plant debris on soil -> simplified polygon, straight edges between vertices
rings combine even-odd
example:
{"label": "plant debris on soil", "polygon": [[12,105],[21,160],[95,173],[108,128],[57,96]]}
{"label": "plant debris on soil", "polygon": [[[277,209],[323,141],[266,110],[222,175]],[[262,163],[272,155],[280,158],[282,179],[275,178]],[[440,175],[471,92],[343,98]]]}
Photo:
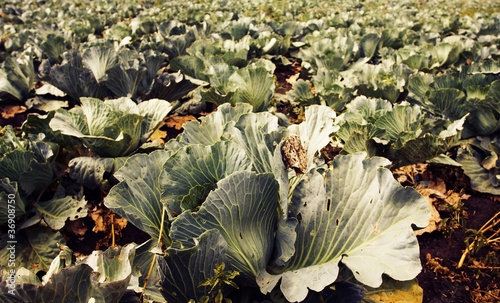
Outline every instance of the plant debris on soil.
{"label": "plant debris on soil", "polygon": [[395,171],[395,177],[404,185],[415,187],[423,195],[430,200],[439,216],[437,221],[433,216],[435,230],[418,236],[422,269],[417,278],[418,282],[424,293],[423,302],[456,302],[461,303],[500,302],[500,256],[499,245],[484,246],[475,253],[466,257],[464,264],[461,268],[457,268],[467,245],[466,239],[470,235],[472,230],[478,230],[496,214],[500,212],[500,204],[491,196],[471,191],[468,179],[459,168],[454,168],[437,165],[423,164],[400,168]]}

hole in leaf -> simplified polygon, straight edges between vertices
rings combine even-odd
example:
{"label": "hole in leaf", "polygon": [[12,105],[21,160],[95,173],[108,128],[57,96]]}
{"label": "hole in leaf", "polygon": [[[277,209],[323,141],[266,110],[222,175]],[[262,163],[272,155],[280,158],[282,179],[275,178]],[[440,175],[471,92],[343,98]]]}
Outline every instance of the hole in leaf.
{"label": "hole in leaf", "polygon": [[36,274],[37,277],[40,278],[41,281],[43,277],[44,276],[46,275],[46,271],[40,270],[42,271],[38,271]]}
{"label": "hole in leaf", "polygon": [[339,218],[336,218],[336,224],[338,227],[340,220]]}
{"label": "hole in leaf", "polygon": [[243,239],[242,233],[239,234],[241,239]]}
{"label": "hole in leaf", "polygon": [[327,211],[330,211],[331,200],[329,197],[327,200]]}
{"label": "hole in leaf", "polygon": [[300,213],[297,215],[297,219],[299,223],[302,221],[302,215]]}

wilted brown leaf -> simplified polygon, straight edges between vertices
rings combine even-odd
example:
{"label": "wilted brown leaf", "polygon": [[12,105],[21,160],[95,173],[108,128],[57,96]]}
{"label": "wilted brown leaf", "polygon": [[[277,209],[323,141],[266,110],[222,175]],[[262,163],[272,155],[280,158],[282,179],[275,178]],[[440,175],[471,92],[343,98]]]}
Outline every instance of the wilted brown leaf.
{"label": "wilted brown leaf", "polygon": [[149,141],[156,141],[161,144],[164,144],[167,136],[167,131],[164,131],[159,128],[155,130],[151,136],[150,135]]}
{"label": "wilted brown leaf", "polygon": [[419,190],[419,192],[426,200],[428,204],[428,206],[431,212],[431,216],[428,224],[425,228],[417,230],[414,231],[415,235],[419,236],[427,232],[430,233],[438,229],[438,225],[442,220],[438,211],[434,205],[434,199],[430,197],[433,193],[433,190],[429,189],[421,189],[423,190]]}
{"label": "wilted brown leaf", "polygon": [[296,133],[291,133],[289,137],[285,139],[286,141],[281,150],[283,158],[283,161],[287,169],[290,168],[294,169],[297,174],[303,174],[307,167],[307,152],[303,146],[302,146],[300,137]]}
{"label": "wilted brown leaf", "polygon": [[191,115],[187,115],[185,116],[172,116],[165,118],[164,123],[168,128],[173,128],[177,130],[181,130],[184,124],[190,121],[195,120],[197,118]]}
{"label": "wilted brown leaf", "polygon": [[2,118],[7,119],[13,118],[16,114],[24,113],[27,109],[25,106],[21,105],[5,105],[0,107],[0,113]]}
{"label": "wilted brown leaf", "polygon": [[[95,225],[92,231],[95,233],[104,232],[105,236],[96,243],[96,249],[98,249],[102,246],[109,247],[112,239],[113,233],[112,224],[114,224],[114,228],[115,242],[119,240],[122,235],[121,231],[126,227],[128,222],[126,220],[115,214],[110,210],[106,208],[98,208],[90,212],[90,216],[95,221]],[[113,219],[110,218],[113,217]]]}
{"label": "wilted brown leaf", "polygon": [[447,275],[451,272],[450,271],[447,267],[441,265],[442,259],[435,257],[437,258],[432,258],[431,254],[428,253],[426,256],[426,265],[429,266],[430,269],[436,273],[442,275]]}
{"label": "wilted brown leaf", "polygon": [[445,170],[437,170],[428,163],[420,164],[410,165],[398,168],[393,171],[393,174],[400,184],[414,187],[420,194],[426,198],[431,214],[428,226],[426,228],[415,231],[415,235],[421,235],[426,232],[430,233],[438,229],[438,225],[442,220],[438,211],[449,211],[450,208],[460,204],[461,200],[471,197],[465,194],[465,189],[458,189],[456,184],[447,179],[447,175]]}
{"label": "wilted brown leaf", "polygon": [[421,175],[426,171],[429,164],[417,164],[413,165],[409,165],[401,167],[398,168],[393,171],[393,174],[398,182],[402,184],[407,183],[411,185],[415,185],[415,176],[420,175]]}

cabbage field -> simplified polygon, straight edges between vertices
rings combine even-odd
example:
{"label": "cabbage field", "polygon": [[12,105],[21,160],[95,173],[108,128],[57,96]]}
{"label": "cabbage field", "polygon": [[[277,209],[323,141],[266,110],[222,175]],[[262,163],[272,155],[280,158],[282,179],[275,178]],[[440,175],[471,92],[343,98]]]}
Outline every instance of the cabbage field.
{"label": "cabbage field", "polygon": [[500,1],[380,0],[335,1],[317,0],[193,0],[177,1],[145,0],[3,0],[0,9],[0,302],[274,302],[500,302]]}

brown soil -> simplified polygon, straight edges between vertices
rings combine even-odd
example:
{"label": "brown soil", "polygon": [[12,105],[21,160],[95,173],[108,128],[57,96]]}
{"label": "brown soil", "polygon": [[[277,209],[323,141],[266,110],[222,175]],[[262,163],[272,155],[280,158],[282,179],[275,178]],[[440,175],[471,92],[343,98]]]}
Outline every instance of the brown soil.
{"label": "brown soil", "polygon": [[[454,302],[459,303],[464,302],[499,302],[500,278],[498,270],[484,269],[480,270],[469,267],[476,266],[475,262],[484,258],[488,251],[494,251],[498,260],[500,256],[499,251],[489,247],[484,247],[476,254],[467,258],[462,268],[457,269],[457,265],[466,247],[465,240],[466,234],[463,228],[457,228],[450,237],[446,238],[438,231],[418,237],[421,250],[422,271],[418,276],[418,281],[424,292],[424,302]],[[500,203],[481,197],[477,194],[463,201],[467,212],[467,220],[466,229],[478,229],[496,213],[500,211]],[[447,215],[442,213],[443,218]]]}

